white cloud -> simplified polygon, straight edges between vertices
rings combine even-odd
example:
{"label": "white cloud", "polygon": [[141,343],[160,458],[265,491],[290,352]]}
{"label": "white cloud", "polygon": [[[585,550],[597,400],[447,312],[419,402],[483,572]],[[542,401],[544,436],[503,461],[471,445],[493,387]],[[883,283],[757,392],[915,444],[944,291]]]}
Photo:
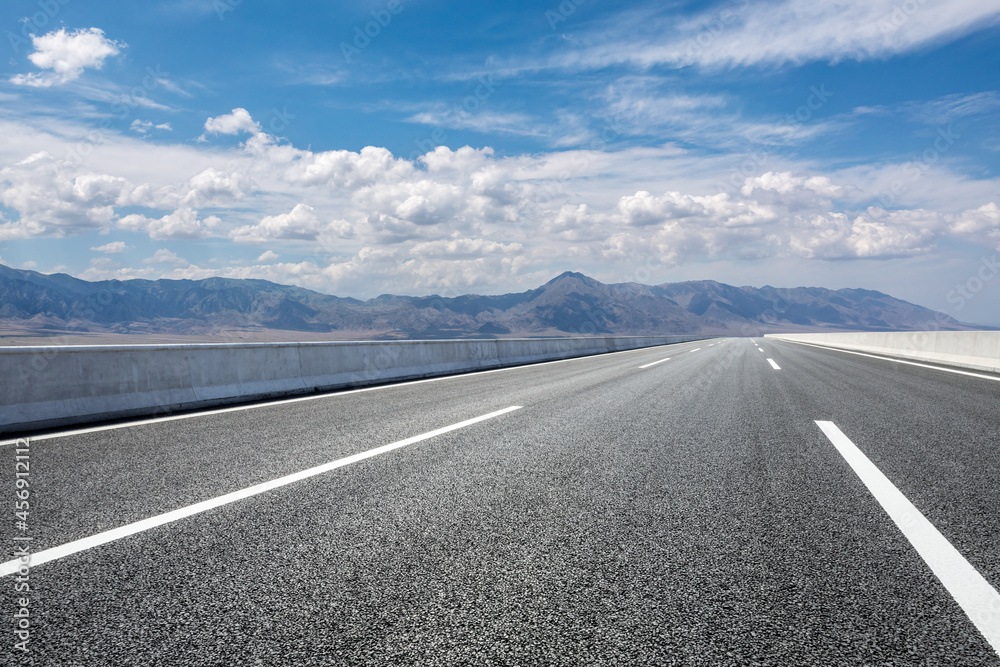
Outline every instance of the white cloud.
{"label": "white cloud", "polygon": [[842,130],[856,119],[849,116],[833,116],[819,117],[819,113],[833,93],[824,86],[813,87],[816,92],[809,91],[802,100],[812,107],[802,107],[809,116],[786,115],[754,119],[745,118],[736,98],[721,94],[690,94],[676,91],[676,82],[664,77],[644,75],[621,76],[592,96],[591,125],[585,133],[572,126],[563,140],[577,139],[581,145],[588,143],[604,149],[605,145],[630,137],[639,137],[646,141],[651,137],[670,136],[673,140],[704,148],[742,149],[749,143],[770,146],[800,146],[806,142]]}
{"label": "white cloud", "polygon": [[320,223],[314,208],[300,202],[289,213],[264,217],[259,224],[240,227],[231,232],[232,237],[236,242],[251,243],[261,243],[276,239],[313,240],[320,234]]}
{"label": "white cloud", "polygon": [[221,224],[221,220],[216,216],[212,216],[202,219],[198,217],[197,211],[187,208],[181,208],[158,219],[153,219],[140,214],[130,214],[117,221],[116,227],[130,231],[139,231],[147,233],[151,239],[157,240],[178,239],[194,239],[207,237]]}
{"label": "white cloud", "polygon": [[180,257],[175,253],[167,249],[158,249],[152,257],[142,260],[147,264],[167,264],[182,267],[188,267],[192,265],[186,260]]}
{"label": "white cloud", "polygon": [[278,145],[270,135],[259,134],[247,142],[247,149],[253,155],[270,163],[276,168],[283,168],[282,177],[288,182],[303,186],[318,186],[325,185],[333,188],[353,190],[378,183],[399,182],[411,176],[415,166],[409,161],[395,157],[385,148],[368,146],[357,152],[342,150],[334,150],[317,153],[293,149],[286,145]]}
{"label": "white cloud", "polygon": [[922,210],[908,211],[887,211],[879,209],[870,209],[865,214],[853,216],[838,212],[832,212],[797,218],[787,234],[787,245],[793,254],[807,258],[837,259],[860,258],[887,258],[922,254],[928,251],[936,237],[942,231],[943,221],[939,214]]}
{"label": "white cloud", "polygon": [[576,41],[582,45],[545,64],[524,62],[513,69],[536,69],[540,67],[597,68],[626,63],[643,68],[664,64],[675,66],[695,64],[709,67],[802,64],[807,62],[881,59],[950,40],[995,25],[1000,15],[1000,6],[979,0],[915,0],[903,4],[895,0],[841,0],[837,2],[816,2],[812,0],[782,0],[760,3],[738,0],[721,4],[678,23],[676,15],[658,15],[642,10],[621,13],[615,24],[601,23],[600,32],[578,35]]}
{"label": "white cloud", "polygon": [[189,181],[190,189],[181,201],[182,205],[189,207],[199,207],[218,200],[227,198],[240,199],[251,193],[255,186],[251,177],[242,172],[223,172],[211,167],[192,177]]}
{"label": "white cloud", "polygon": [[1000,207],[993,201],[979,208],[963,212],[955,220],[952,229],[959,233],[977,233],[985,231],[997,231],[1000,227]]}
{"label": "white cloud", "polygon": [[58,160],[45,151],[32,155],[16,164],[0,169],[0,203],[19,212],[20,220],[0,226],[0,239],[24,238],[39,236],[65,236],[83,233],[87,231],[107,229],[114,220],[116,203],[131,185],[123,178],[88,170],[79,164],[65,160]]}
{"label": "white cloud", "polygon": [[138,278],[155,278],[152,267],[141,268],[123,267],[111,257],[99,257],[91,259],[89,267],[76,277],[90,281],[112,280],[113,279],[124,280]]}
{"label": "white cloud", "polygon": [[830,208],[833,200],[857,194],[857,189],[836,184],[827,176],[794,175],[790,172],[772,172],[768,171],[756,177],[747,178],[739,191],[745,198],[751,198],[763,204],[776,205],[791,211],[813,208]]}
{"label": "white cloud", "polygon": [[408,294],[424,294],[434,291],[447,297],[478,290],[494,292],[497,281],[525,278],[537,284],[552,277],[548,271],[531,271],[525,258],[501,254],[472,258],[442,258],[408,259],[402,251],[390,248],[364,247],[353,257],[321,266],[312,263],[272,265],[266,276],[256,267],[247,272],[270,280],[291,282],[315,289],[352,294],[371,292],[372,281],[378,281],[379,291]]}
{"label": "white cloud", "polygon": [[995,91],[986,91],[967,95],[959,94],[946,96],[925,102],[903,105],[903,111],[928,124],[945,125],[966,117],[993,114],[1000,110],[1000,95]]}
{"label": "white cloud", "polygon": [[280,255],[270,250],[267,250],[258,257],[255,261],[260,262],[264,262],[269,263],[275,260],[280,257]]}
{"label": "white cloud", "polygon": [[129,248],[124,241],[115,241],[99,246],[89,248],[94,251],[111,254],[122,252]]}
{"label": "white cloud", "polygon": [[460,259],[469,259],[495,255],[517,255],[522,253],[524,246],[520,243],[512,243],[506,244],[484,239],[474,239],[464,238],[462,239],[446,240],[416,243],[410,249],[411,255],[424,259],[437,259],[441,258]]}
{"label": "white cloud", "polygon": [[49,72],[23,74],[12,77],[11,83],[35,87],[47,87],[66,83],[78,79],[86,68],[101,69],[106,58],[119,54],[124,44],[107,39],[99,28],[79,29],[68,33],[64,27],[40,36],[32,35],[32,43],[35,50],[28,56],[32,63]]}
{"label": "white cloud", "polygon": [[231,113],[215,117],[209,117],[204,124],[204,128],[207,134],[214,134],[237,135],[244,132],[253,134],[259,132],[261,128],[259,123],[253,120],[251,116],[247,110],[243,108],[234,108]]}
{"label": "white cloud", "polygon": [[[691,95],[672,92],[661,92],[662,80],[651,77],[631,76],[620,78],[600,92],[600,99],[607,105],[602,114],[616,132],[627,132],[633,134],[642,134],[665,128],[687,127],[698,133],[709,131],[732,102],[722,95]],[[731,116],[725,122],[727,132],[732,132],[731,121],[736,119]]]}
{"label": "white cloud", "polygon": [[[148,263],[132,269],[108,260],[90,266],[88,277],[256,277],[352,295],[454,289],[457,293],[546,279],[556,266],[612,275],[650,259],[665,267],[709,260],[735,262],[744,259],[840,259],[902,257],[933,253],[954,239],[996,247],[1000,242],[999,179],[969,178],[939,160],[916,175],[910,164],[886,164],[827,172],[777,156],[765,172],[736,180],[730,193],[720,193],[715,184],[719,173],[738,173],[746,154],[695,155],[672,146],[497,156],[491,148],[437,148],[414,160],[400,159],[384,148],[312,152],[259,132],[238,147],[211,150],[154,143],[112,133],[83,160],[52,157],[71,154],[73,132],[48,133],[0,118],[0,184],[0,239],[96,234],[118,229],[143,233],[156,240],[213,238],[212,243],[265,243],[252,265],[202,267],[187,263]],[[899,180],[907,185],[891,204],[868,205]],[[116,245],[104,241],[95,241],[95,252],[107,253]],[[29,154],[41,146],[49,152]]]}
{"label": "white cloud", "polygon": [[500,133],[524,136],[544,136],[539,121],[523,113],[486,110],[478,110],[474,113],[470,113],[460,106],[454,107],[436,105],[430,108],[413,114],[405,119],[408,122],[453,129],[470,130],[483,133]]}
{"label": "white cloud", "polygon": [[993,201],[976,209],[964,211],[953,217],[951,221],[950,231],[959,236],[991,246],[996,250],[1000,250],[1000,207]]}
{"label": "white cloud", "polygon": [[148,134],[151,130],[155,129],[165,131],[172,131],[172,127],[170,123],[155,124],[151,121],[136,119],[130,124],[130,129],[142,135]]}
{"label": "white cloud", "polygon": [[637,227],[665,224],[687,219],[703,226],[721,226],[728,227],[752,225],[764,225],[774,222],[778,216],[773,209],[751,200],[741,201],[735,200],[725,193],[707,196],[688,195],[677,192],[668,192],[658,198],[643,190],[633,195],[621,197],[617,210],[626,224]]}
{"label": "white cloud", "polygon": [[911,120],[930,125],[944,126],[969,117],[989,115],[1000,109],[1000,94],[996,91],[985,91],[969,94],[952,94],[928,100],[910,101],[889,105],[857,106],[851,112],[856,116],[869,116],[873,115],[890,116],[901,115]]}
{"label": "white cloud", "polygon": [[[398,226],[399,230],[406,229],[413,234],[420,234],[417,228],[447,223],[458,226],[471,220],[463,214],[467,206],[475,204],[474,195],[467,200],[465,196],[469,182],[454,183],[422,178],[408,181],[361,189],[354,195],[354,203],[360,208],[377,216],[380,224]],[[480,210],[479,214],[489,214],[485,208]]]}
{"label": "white cloud", "polygon": [[767,172],[759,176],[747,178],[740,192],[745,196],[749,197],[757,190],[763,190],[775,192],[779,194],[789,194],[798,190],[807,190],[828,198],[837,197],[843,190],[842,186],[834,185],[828,177],[822,176],[795,176],[790,172]]}
{"label": "white cloud", "polygon": [[342,69],[328,63],[302,62],[297,59],[285,59],[275,63],[276,68],[282,72],[282,76],[290,83],[320,86],[329,86],[342,84],[348,79]]}

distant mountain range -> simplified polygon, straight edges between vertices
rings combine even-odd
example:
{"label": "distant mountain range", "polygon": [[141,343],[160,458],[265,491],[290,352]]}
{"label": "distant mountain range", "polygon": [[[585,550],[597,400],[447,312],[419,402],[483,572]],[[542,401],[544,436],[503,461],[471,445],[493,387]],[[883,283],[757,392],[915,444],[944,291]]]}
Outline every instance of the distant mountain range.
{"label": "distant mountain range", "polygon": [[758,335],[769,332],[850,330],[979,329],[928,309],[875,291],[855,289],[736,287],[712,281],[697,281],[650,286],[636,283],[604,284],[579,273],[566,272],[538,288],[526,292],[493,296],[415,297],[385,295],[365,301],[343,298],[266,281],[213,278],[202,280],[139,280],[87,282],[64,274],[48,275],[0,266],[0,329],[35,334],[78,332],[128,334],[228,335],[235,331],[276,331],[328,334],[330,338],[418,339],[524,336],[679,334]]}

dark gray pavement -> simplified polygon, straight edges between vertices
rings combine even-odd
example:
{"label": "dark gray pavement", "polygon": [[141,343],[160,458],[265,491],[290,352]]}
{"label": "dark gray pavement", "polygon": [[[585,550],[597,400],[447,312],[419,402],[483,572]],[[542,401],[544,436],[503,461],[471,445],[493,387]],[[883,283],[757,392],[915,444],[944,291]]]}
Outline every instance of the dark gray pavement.
{"label": "dark gray pavement", "polygon": [[[34,442],[31,455],[33,550],[37,551],[514,405],[521,410],[31,569],[32,640],[27,655],[11,650],[14,623],[8,619],[7,664],[68,665],[535,665],[999,665],[999,658],[814,422],[832,420],[996,588],[1000,583],[1000,383],[776,341],[727,338],[408,384]],[[0,579],[6,608],[14,611],[13,578]],[[644,369],[637,367],[665,357],[672,360]]]}

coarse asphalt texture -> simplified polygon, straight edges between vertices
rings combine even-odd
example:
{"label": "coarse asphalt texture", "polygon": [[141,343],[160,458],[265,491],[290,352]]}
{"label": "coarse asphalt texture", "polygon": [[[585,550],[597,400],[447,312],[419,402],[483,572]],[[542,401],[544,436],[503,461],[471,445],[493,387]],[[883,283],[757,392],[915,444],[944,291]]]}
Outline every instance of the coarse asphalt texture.
{"label": "coarse asphalt texture", "polygon": [[[767,339],[736,338],[701,341],[460,376],[35,441],[31,445],[31,549],[35,552],[508,407],[518,410],[30,569],[31,640],[26,653],[14,649],[15,577],[2,578],[7,665],[1000,665],[999,657],[814,422],[832,420],[996,589],[1000,582],[1000,382]],[[11,472],[0,488],[13,501],[14,450],[0,447]]]}

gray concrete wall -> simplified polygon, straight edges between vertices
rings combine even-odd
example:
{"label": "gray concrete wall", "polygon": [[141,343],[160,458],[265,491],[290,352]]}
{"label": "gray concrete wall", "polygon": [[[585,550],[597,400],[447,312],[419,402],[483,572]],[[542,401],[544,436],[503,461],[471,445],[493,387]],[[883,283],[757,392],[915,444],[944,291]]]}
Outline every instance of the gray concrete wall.
{"label": "gray concrete wall", "polygon": [[293,343],[0,347],[0,433],[7,434],[127,417],[170,414],[175,411],[395,381],[430,377],[696,340],[705,336],[663,336],[435,341]]}
{"label": "gray concrete wall", "polygon": [[1000,372],[1000,331],[937,331],[933,332],[877,332],[798,334],[769,334],[764,337],[815,344],[834,348],[878,354],[912,360],[929,362],[991,372]]}

